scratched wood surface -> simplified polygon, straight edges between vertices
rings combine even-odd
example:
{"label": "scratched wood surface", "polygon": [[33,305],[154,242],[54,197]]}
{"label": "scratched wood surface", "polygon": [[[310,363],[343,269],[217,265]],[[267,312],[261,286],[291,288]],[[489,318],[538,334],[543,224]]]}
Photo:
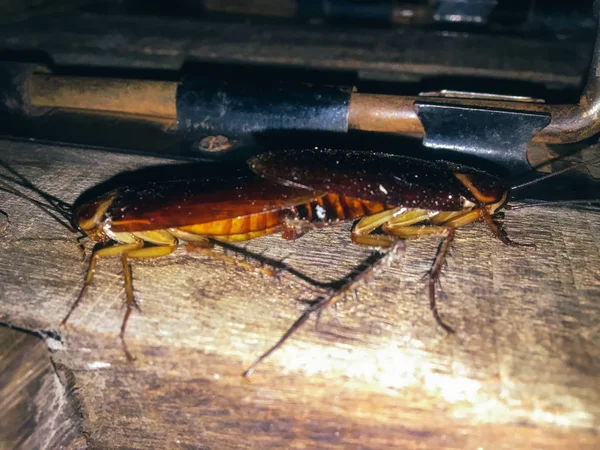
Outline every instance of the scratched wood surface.
{"label": "scratched wood surface", "polygon": [[[479,224],[459,232],[442,279],[441,315],[458,331],[455,339],[447,338],[432,320],[422,279],[438,245],[437,239],[410,242],[405,253],[358,290],[358,302],[350,299],[323,316],[317,331],[313,321],[246,381],[239,374],[281,335],[306,306],[300,301],[313,299],[323,292],[287,272],[278,281],[180,249],[166,258],[134,263],[134,284],[143,312],[134,314],[128,328],[129,345],[138,360],[127,362],[117,341],[124,295],[119,260],[100,261],[92,290],[72,316],[69,329],[58,329],[58,324],[79,292],[86,263],[69,233],[26,201],[0,192],[0,207],[11,219],[0,240],[0,321],[31,330],[58,330],[62,342],[54,341],[51,358],[72,374],[88,446],[95,449],[346,448],[590,448],[599,448],[600,390],[600,222],[593,212],[538,207],[506,212],[505,224],[513,239],[537,244],[536,249],[504,247]],[[85,189],[121,171],[168,162],[150,158],[5,141],[0,141],[0,158],[44,190],[70,202]],[[293,268],[320,281],[340,279],[372,252],[349,243],[349,224],[314,232],[292,243],[275,236],[247,243],[247,249],[275,259],[284,259]]]}
{"label": "scratched wood surface", "polygon": [[37,450],[67,449],[72,450],[89,448],[82,434],[81,419],[78,414],[77,401],[70,393],[72,389],[72,378],[66,373],[52,363],[46,342],[39,336],[23,331],[0,326],[0,449]]}

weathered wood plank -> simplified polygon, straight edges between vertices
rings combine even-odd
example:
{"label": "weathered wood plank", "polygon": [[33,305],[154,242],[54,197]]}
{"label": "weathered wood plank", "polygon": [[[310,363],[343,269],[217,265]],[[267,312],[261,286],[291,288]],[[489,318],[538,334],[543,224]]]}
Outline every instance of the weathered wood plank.
{"label": "weathered wood plank", "polygon": [[[300,300],[314,299],[319,291],[288,273],[278,282],[180,249],[168,257],[134,264],[134,284],[143,312],[132,316],[128,332],[130,349],[139,359],[127,362],[117,342],[124,296],[119,261],[100,261],[95,283],[61,335],[65,347],[53,354],[54,360],[73,371],[84,411],[84,428],[92,448],[551,448],[597,448],[600,411],[600,328],[597,321],[600,308],[600,225],[594,212],[530,208],[506,212],[505,226],[515,240],[536,243],[536,249],[504,247],[482,225],[460,230],[442,280],[441,314],[458,332],[456,339],[447,339],[431,318],[422,280],[438,245],[436,240],[411,241],[405,254],[359,290],[359,302],[349,300],[322,317],[318,333],[312,323],[260,367],[248,383],[239,374],[283,333],[304,308]],[[26,328],[54,330],[78,294],[86,264],[68,232],[25,201],[0,192],[0,206],[12,220],[0,243],[0,320]],[[1,141],[2,159],[41,188],[69,202],[85,189],[123,170],[165,162],[157,159]],[[275,235],[248,243],[248,249],[275,259],[283,259],[293,268],[322,281],[340,279],[371,253],[350,243],[348,225],[317,231],[291,243]]]}
{"label": "weathered wood plank", "polygon": [[76,406],[77,402],[70,394],[69,380],[67,376],[60,378],[55,370],[46,345],[41,337],[5,327],[0,327],[0,449],[80,449],[88,448],[81,429],[81,422]]}

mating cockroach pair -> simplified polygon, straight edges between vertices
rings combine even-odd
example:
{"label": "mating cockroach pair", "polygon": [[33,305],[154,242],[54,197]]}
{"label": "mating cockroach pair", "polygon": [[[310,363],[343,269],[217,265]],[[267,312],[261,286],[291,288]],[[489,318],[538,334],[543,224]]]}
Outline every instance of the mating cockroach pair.
{"label": "mating cockroach pair", "polygon": [[[279,232],[286,239],[296,239],[312,229],[343,221],[359,219],[352,230],[351,241],[362,245],[389,249],[388,259],[403,249],[403,239],[436,236],[443,239],[427,278],[430,306],[437,323],[448,332],[454,331],[440,319],[435,302],[435,286],[455,233],[455,229],[482,220],[505,244],[513,244],[494,222],[493,216],[507,201],[510,188],[500,180],[475,169],[386,154],[350,151],[316,150],[278,151],[255,156],[244,165],[232,165],[209,174],[145,182],[116,188],[88,200],[78,201],[73,209],[72,224],[97,243],[93,251],[83,288],[61,324],[66,322],[81,300],[90,284],[99,258],[119,256],[122,260],[126,294],[126,311],[121,327],[120,338],[126,355],[132,359],[124,338],[127,322],[136,303],[134,296],[130,260],[160,257],[173,252],[181,240],[210,249],[211,240],[226,242],[244,241]],[[358,283],[385,262],[385,257],[329,296],[310,306],[276,344],[259,358],[244,374],[249,376],[257,364],[279,347],[314,314],[320,313],[344,294],[352,291]]]}

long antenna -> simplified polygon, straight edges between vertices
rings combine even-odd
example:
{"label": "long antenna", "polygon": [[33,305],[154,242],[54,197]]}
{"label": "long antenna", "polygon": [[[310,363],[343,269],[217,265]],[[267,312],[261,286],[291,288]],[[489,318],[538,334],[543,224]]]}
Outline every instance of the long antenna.
{"label": "long antenna", "polygon": [[[549,174],[541,176],[532,180],[511,187],[511,191],[517,190],[530,185],[536,184],[540,182],[548,179],[565,173],[578,168],[584,166],[594,165],[600,163],[600,158],[589,161],[584,161],[571,166]],[[552,161],[547,162],[551,163]]]}
{"label": "long antenna", "polygon": [[[0,190],[24,199],[28,201],[39,208],[71,232],[76,232],[73,227],[69,224],[70,218],[66,213],[54,205],[41,202],[14,188],[0,179]],[[60,217],[56,215],[60,213]]]}
{"label": "long antenna", "polygon": [[0,166],[13,175],[17,179],[1,174],[0,177],[23,188],[31,190],[41,197],[58,212],[59,212],[64,216],[70,214],[71,207],[72,205],[61,200],[56,197],[41,190],[34,185],[26,178],[4,161],[0,160]]}
{"label": "long antenna", "polygon": [[582,199],[568,200],[546,201],[542,200],[538,201],[528,201],[527,203],[519,204],[506,205],[505,208],[510,210],[514,210],[521,209],[529,207],[550,206],[577,206],[588,207],[592,210],[596,204],[596,208],[600,207],[600,198],[597,199]]}

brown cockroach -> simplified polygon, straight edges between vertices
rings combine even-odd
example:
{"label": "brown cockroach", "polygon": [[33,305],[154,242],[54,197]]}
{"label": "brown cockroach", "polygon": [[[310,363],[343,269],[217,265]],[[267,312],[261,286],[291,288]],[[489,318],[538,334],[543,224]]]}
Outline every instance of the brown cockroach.
{"label": "brown cockroach", "polygon": [[278,348],[312,316],[319,314],[345,294],[353,292],[358,284],[402,250],[406,239],[421,237],[441,237],[442,241],[427,277],[430,308],[437,323],[450,334],[455,331],[441,319],[436,306],[435,286],[457,229],[477,221],[483,221],[504,244],[515,245],[495,223],[493,217],[507,202],[510,189],[503,181],[486,173],[467,167],[388,154],[339,150],[272,151],[254,157],[244,164],[232,164],[206,174],[145,181],[136,184],[114,188],[92,198],[82,198],[75,203],[72,213],[72,225],[98,244],[93,250],[82,290],[61,323],[65,324],[84,296],[93,279],[94,270],[99,258],[118,256],[122,261],[126,295],[126,310],[120,330],[120,338],[126,357],[133,359],[124,337],[128,320],[137,303],[134,296],[130,260],[160,257],[173,252],[182,240],[209,249],[213,240],[224,242],[240,242],[279,232],[284,239],[296,239],[313,229],[339,222],[358,219],[351,232],[352,242],[362,245],[389,249],[386,256],[350,279],[341,288],[309,307],[280,339],[243,373],[249,377],[257,365]]}
{"label": "brown cockroach", "polygon": [[[66,322],[83,297],[91,282],[98,258],[121,256],[126,290],[126,310],[120,333],[123,348],[128,358],[132,359],[124,338],[127,322],[135,304],[129,260],[159,257],[173,252],[181,240],[209,247],[209,239],[226,242],[244,241],[279,232],[284,239],[296,239],[313,228],[341,221],[360,219],[354,227],[351,238],[354,243],[375,247],[390,247],[390,258],[403,248],[402,239],[437,235],[444,238],[429,274],[428,285],[431,309],[436,320],[448,333],[454,331],[440,319],[435,303],[435,285],[457,228],[479,220],[486,221],[496,236],[508,244],[512,243],[493,222],[492,216],[508,199],[508,187],[498,179],[472,169],[454,170],[446,165],[398,156],[372,153],[326,150],[268,152],[250,159],[247,166],[235,167],[204,177],[168,180],[117,188],[93,199],[75,203],[72,224],[94,241],[107,244],[94,249],[81,293],[62,322]],[[354,278],[337,292],[309,308],[279,342],[257,360],[244,374],[250,375],[256,365],[274,351],[314,313],[321,312],[384,262],[382,260]],[[384,233],[374,234],[379,229]]]}

